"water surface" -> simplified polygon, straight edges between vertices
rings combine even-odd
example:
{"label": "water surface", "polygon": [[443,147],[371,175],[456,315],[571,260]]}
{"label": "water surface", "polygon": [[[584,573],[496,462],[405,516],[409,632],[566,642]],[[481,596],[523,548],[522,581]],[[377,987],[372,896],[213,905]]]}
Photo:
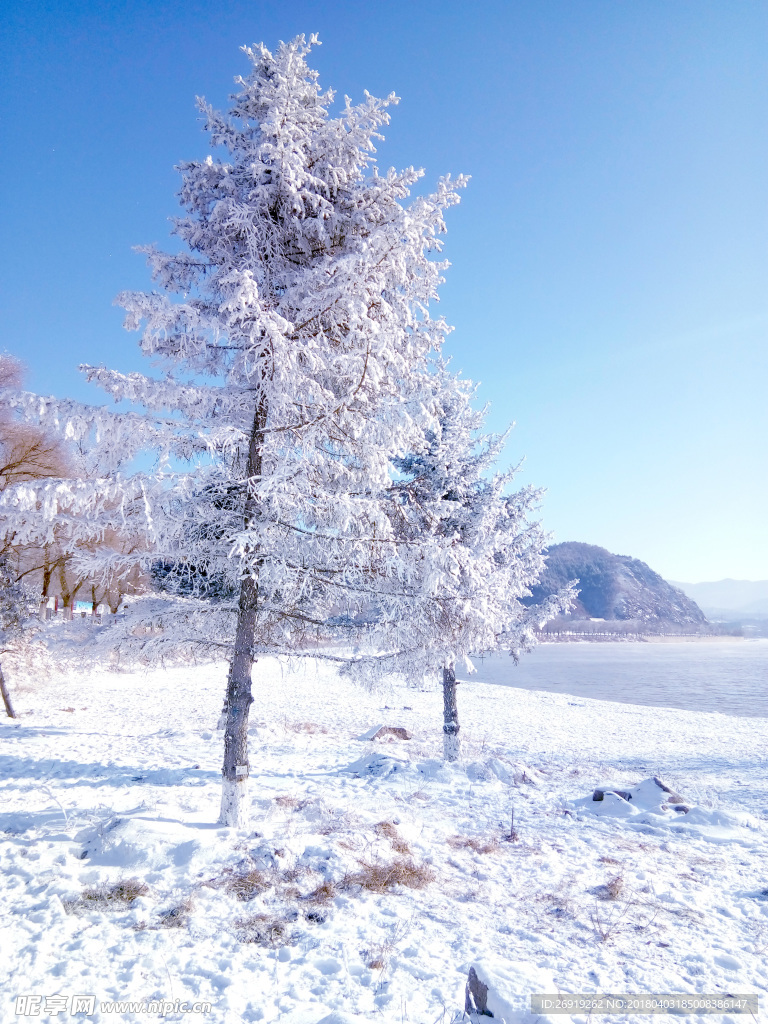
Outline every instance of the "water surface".
{"label": "water surface", "polygon": [[[746,717],[768,717],[768,639],[662,643],[622,642],[555,643],[543,644],[522,658],[518,666],[506,655],[494,655],[484,659],[473,659],[478,674],[470,678],[489,683],[628,703],[715,712]],[[459,678],[469,678],[464,670]]]}

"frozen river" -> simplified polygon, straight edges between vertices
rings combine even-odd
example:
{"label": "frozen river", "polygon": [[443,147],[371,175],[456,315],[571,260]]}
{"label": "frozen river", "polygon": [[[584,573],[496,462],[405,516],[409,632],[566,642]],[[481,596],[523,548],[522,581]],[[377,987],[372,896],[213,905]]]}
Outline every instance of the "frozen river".
{"label": "frozen river", "polygon": [[[768,717],[768,640],[707,642],[629,643],[544,643],[522,658],[517,667],[507,655],[473,660],[478,674],[470,678],[489,683],[628,703],[670,707],[749,717]],[[469,678],[464,670],[459,670],[459,678]]]}

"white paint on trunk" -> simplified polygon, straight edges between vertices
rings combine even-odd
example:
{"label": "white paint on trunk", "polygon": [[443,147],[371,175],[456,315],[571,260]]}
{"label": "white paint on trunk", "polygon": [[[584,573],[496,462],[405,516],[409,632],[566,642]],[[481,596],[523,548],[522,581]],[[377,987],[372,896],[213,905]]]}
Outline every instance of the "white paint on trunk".
{"label": "white paint on trunk", "polygon": [[460,760],[461,754],[461,743],[459,735],[452,733],[447,733],[443,732],[444,746],[444,760],[448,762],[454,762]]}
{"label": "white paint on trunk", "polygon": [[222,782],[222,797],[219,824],[235,828],[247,828],[249,824],[248,781],[247,777],[235,781],[224,778]]}

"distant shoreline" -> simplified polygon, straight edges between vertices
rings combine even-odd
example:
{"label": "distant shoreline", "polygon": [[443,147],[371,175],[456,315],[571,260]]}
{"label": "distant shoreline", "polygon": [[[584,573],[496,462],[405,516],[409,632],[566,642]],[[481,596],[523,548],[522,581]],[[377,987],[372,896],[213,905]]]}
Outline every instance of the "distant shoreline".
{"label": "distant shoreline", "polygon": [[562,634],[548,636],[542,633],[539,638],[540,644],[587,643],[724,643],[742,643],[763,638],[726,635],[685,635],[663,634],[625,634],[617,633],[597,635],[588,633],[578,634],[574,633],[569,635]]}

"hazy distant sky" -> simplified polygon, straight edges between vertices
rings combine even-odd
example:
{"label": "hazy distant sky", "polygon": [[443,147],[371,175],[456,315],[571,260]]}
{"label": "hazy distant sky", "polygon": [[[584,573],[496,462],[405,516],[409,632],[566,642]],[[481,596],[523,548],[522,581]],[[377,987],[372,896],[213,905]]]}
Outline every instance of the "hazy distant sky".
{"label": "hazy distant sky", "polygon": [[322,83],[359,100],[365,90],[402,97],[379,155],[381,165],[424,165],[430,182],[446,171],[472,174],[463,204],[449,213],[446,255],[452,262],[440,310],[457,328],[447,344],[456,367],[480,383],[494,430],[515,419],[508,459],[527,458],[519,482],[547,486],[541,518],[558,540],[582,540],[640,558],[671,579],[768,578],[768,294],[768,4],[755,0],[563,0],[328,2],[4,0],[2,17],[2,250],[1,346],[27,360],[34,390],[101,402],[101,394],[79,380],[78,362],[101,362],[125,370],[141,368],[135,336],[124,332],[112,298],[120,289],[149,287],[149,274],[131,245],[168,239],[168,217],[177,213],[175,163],[208,153],[193,99],[198,93],[223,106],[235,75],[249,71],[239,45],[318,31],[323,45],[312,54]]}

